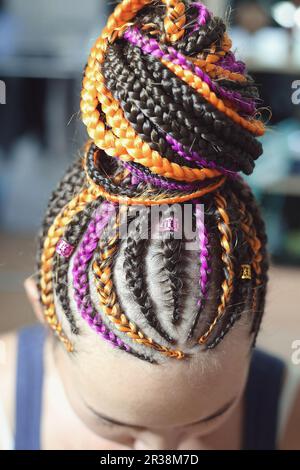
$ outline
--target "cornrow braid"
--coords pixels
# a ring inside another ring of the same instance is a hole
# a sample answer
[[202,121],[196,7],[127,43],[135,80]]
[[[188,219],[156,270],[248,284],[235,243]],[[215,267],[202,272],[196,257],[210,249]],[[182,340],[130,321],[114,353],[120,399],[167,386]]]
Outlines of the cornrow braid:
[[[198,298],[196,315],[188,332],[187,339],[192,341],[202,313],[205,307],[207,300],[209,288],[209,277],[211,273],[211,259],[210,252],[213,251],[211,246],[210,239],[213,235],[214,228],[209,221],[214,218],[215,212],[214,201],[210,201],[203,199],[205,200],[195,200],[194,202],[196,206],[194,213],[196,221],[196,226],[199,243],[199,256],[200,260],[199,281],[200,294]],[[198,206],[202,203],[202,208]],[[204,213],[202,209],[205,208]]]
[[[217,346],[238,319],[240,319],[246,303],[253,313],[253,317],[251,333],[254,333],[253,346],[255,346],[256,340],[263,314],[267,282],[268,260],[266,252],[266,246],[267,238],[265,232],[265,226],[260,214],[257,204],[249,187],[241,179],[235,181],[232,188],[231,196],[236,206],[241,218],[239,222],[239,230],[244,236],[244,241],[240,242],[238,253],[239,253],[239,266],[245,263],[252,266],[252,269],[255,275],[254,301],[252,293],[249,304],[249,296],[253,285],[253,281],[242,281],[236,280],[234,299],[232,306],[233,311],[225,328],[206,348],[211,349]],[[259,226],[259,240],[255,231]],[[261,297],[258,299],[258,292]],[[241,233],[238,238],[241,239]],[[242,257],[244,252],[244,260]],[[256,263],[260,263],[259,267]]]
[[112,208],[112,206],[104,202],[99,209],[95,211],[80,245],[79,249],[74,259],[72,272],[73,274],[73,283],[75,294],[75,298],[78,309],[81,315],[95,332],[103,338],[108,343],[114,347],[127,352],[138,358],[154,364],[157,362],[153,359],[143,354],[139,354],[131,348],[104,324],[100,315],[95,309],[91,299],[88,278],[88,272],[89,266],[99,242],[99,240],[106,224],[108,223]]
[[234,272],[234,268],[231,256],[232,254],[232,232],[230,228],[230,222],[228,214],[226,210],[227,206],[227,203],[224,197],[218,192],[215,197],[216,209],[216,216],[221,237],[222,254],[222,258],[224,269],[224,278],[222,285],[222,289],[221,302],[218,308],[218,312],[216,317],[206,333],[203,334],[199,339],[199,344],[205,344],[208,338],[211,334],[219,321],[224,315],[228,306],[233,289]]
[[208,280],[211,273],[209,262],[210,257],[209,252],[209,235],[206,228],[204,220],[204,216],[201,206],[200,208],[198,204],[196,208],[196,213],[197,227],[199,236],[200,248],[200,290],[201,296],[198,302],[199,311],[201,312],[205,302],[208,290]]
[[[173,344],[174,340],[164,329],[161,325],[155,313],[153,303],[150,295],[148,291],[145,279],[144,266],[143,259],[144,259],[148,244],[150,228],[149,211],[148,210],[141,212],[137,225],[133,225],[131,230],[128,235],[124,255],[124,261],[123,266],[128,287],[135,301],[139,306],[143,315],[147,320],[150,326],[154,328],[163,338],[171,344]],[[146,222],[147,234],[142,233]],[[144,239],[145,235],[147,235],[147,239]]]
[[[176,326],[181,322],[182,318],[181,312],[183,306],[184,278],[184,258],[183,254],[184,246],[184,234],[182,230],[181,237],[177,237],[177,231],[180,231],[179,221],[176,221],[176,213],[168,208],[162,211],[161,218],[162,230],[161,228],[160,238],[161,242],[159,251],[162,255],[162,267],[161,271],[168,280],[169,291],[172,301],[172,306],[173,310],[171,319],[171,323]],[[172,221],[172,225],[168,228],[164,228],[163,224],[166,219],[167,215],[167,220]],[[182,220],[181,226],[184,227],[184,220]],[[179,227],[175,227],[177,223]]]
[[267,253],[267,240],[266,228],[264,220],[262,219],[261,212],[249,187],[241,178],[234,183],[238,190],[240,199],[246,206],[253,219],[253,229],[251,233],[254,238],[250,238],[249,242],[254,254],[253,264],[256,275],[256,285],[254,295],[254,302],[252,307],[254,312],[254,317],[251,331],[255,334],[254,341],[254,346],[259,331],[265,306],[266,291],[268,282],[268,277],[269,261]]
[[172,233],[163,238],[161,250],[164,257],[164,271],[167,273],[172,297],[173,301],[173,306],[172,323],[177,326],[181,319],[180,311],[182,306],[180,301],[181,297],[181,293],[183,285],[182,272],[182,249],[183,247],[182,240],[175,239]]
[[[44,239],[46,236],[49,229],[53,222],[53,220],[61,211],[72,198],[75,194],[79,192],[84,185],[85,181],[85,174],[80,157],[76,162],[69,166],[64,177],[62,179],[57,187],[53,192],[50,198],[44,218],[42,227],[39,232],[37,239],[38,249],[37,247],[36,265],[37,271],[39,274],[41,267],[41,259],[44,243]],[[38,285],[39,289],[40,291],[40,285]]]
[[[93,269],[96,281],[100,299],[103,311],[116,326],[116,328],[123,332],[134,341],[147,347],[150,347],[171,358],[181,359],[185,358],[185,354],[181,351],[170,349],[157,343],[152,339],[147,336],[132,323],[122,311],[117,299],[117,295],[115,291],[112,276],[112,267],[119,241],[117,233],[113,233],[112,238],[108,239],[104,244],[102,239],[93,265]],[[118,216],[113,228],[112,233],[118,229],[120,220]]]
[[226,324],[225,327],[220,333],[217,337],[215,337],[213,341],[206,345],[206,349],[210,350],[216,348],[224,338],[229,331],[233,328],[235,324],[241,318],[241,314],[239,311],[238,313],[234,313],[230,316],[229,320]]
[[[249,300],[252,296],[252,280],[242,279],[242,265],[251,265],[251,249],[247,235],[244,229],[244,223],[248,221],[246,213],[241,211],[239,201],[234,191],[230,191],[228,199],[232,219],[231,220],[231,228],[234,238],[240,243],[237,250],[235,242],[232,255],[232,261],[234,265],[234,271],[235,275],[233,280],[233,284],[231,302],[228,306],[226,312],[226,316],[224,319],[224,325],[219,326],[219,333],[214,336],[213,340],[206,344],[206,349],[211,349],[215,348],[232,328],[237,321],[242,317],[243,312],[247,312],[248,308],[252,308],[251,301],[249,305]],[[233,218],[233,214],[235,214],[235,219]]]
[[44,250],[41,259],[41,271],[40,276],[41,294],[41,298],[44,308],[44,313],[46,320],[50,326],[57,334],[69,351],[73,351],[73,346],[62,330],[61,324],[56,314],[53,291],[53,259],[55,252],[56,246],[63,235],[66,226],[76,214],[82,211],[87,204],[91,202],[99,196],[95,190],[95,188],[88,188],[79,193],[54,220],[53,224],[50,228],[44,242]]
[[[74,315],[71,308],[68,292],[68,277],[69,259],[61,256],[57,253],[54,255],[53,268],[53,272],[56,273],[54,281],[55,291],[62,307],[65,315],[69,321],[72,333],[78,336],[79,330],[75,321]],[[87,226],[94,208],[98,206],[99,202],[97,199],[87,206],[83,211],[75,215],[67,226],[64,235],[64,240],[75,249]]]

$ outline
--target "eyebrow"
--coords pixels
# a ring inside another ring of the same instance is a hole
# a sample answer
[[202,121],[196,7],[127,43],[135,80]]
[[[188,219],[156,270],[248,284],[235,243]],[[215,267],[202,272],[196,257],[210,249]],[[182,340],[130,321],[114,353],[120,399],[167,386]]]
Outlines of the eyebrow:
[[[228,402],[215,412],[207,417],[191,423],[185,425],[182,427],[187,427],[203,423],[206,423],[224,414],[233,406],[236,401],[236,397],[229,402]],[[139,429],[144,429],[144,427],[142,426],[135,425],[122,422],[115,420],[100,413],[94,409],[89,405],[85,403],[86,407],[96,416],[102,420],[119,426],[134,428]]]

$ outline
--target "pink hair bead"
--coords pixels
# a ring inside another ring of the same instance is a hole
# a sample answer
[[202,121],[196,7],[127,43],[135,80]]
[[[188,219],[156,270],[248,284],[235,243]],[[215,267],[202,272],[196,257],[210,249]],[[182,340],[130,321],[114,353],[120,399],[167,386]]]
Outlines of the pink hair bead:
[[56,246],[56,252],[61,256],[65,258],[70,258],[74,250],[74,246],[70,244],[65,240],[64,239],[60,239]]
[[165,232],[170,231],[175,232],[179,230],[179,221],[177,218],[169,217],[170,218],[166,218],[161,221],[159,229],[160,232]]

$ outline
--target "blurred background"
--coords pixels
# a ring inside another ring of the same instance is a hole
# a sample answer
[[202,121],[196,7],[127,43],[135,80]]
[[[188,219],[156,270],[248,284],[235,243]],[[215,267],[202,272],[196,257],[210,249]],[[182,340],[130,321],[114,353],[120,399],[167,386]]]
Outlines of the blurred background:
[[[51,191],[84,142],[86,135],[80,121],[79,106],[82,72],[90,49],[101,30],[115,2],[99,0],[0,0],[0,246],[0,334],[33,321],[33,314],[24,294],[23,280],[34,271],[35,239]],[[300,340],[300,149],[300,1],[254,0],[214,0],[205,2],[214,13],[223,15],[231,25],[231,35],[238,57],[247,62],[249,70],[259,84],[263,100],[273,111],[264,110],[264,117],[269,119],[270,130],[263,139],[265,155],[259,162],[250,182],[263,207],[267,223],[272,259],[271,279],[266,314],[259,342],[266,348],[290,359],[293,341]]]

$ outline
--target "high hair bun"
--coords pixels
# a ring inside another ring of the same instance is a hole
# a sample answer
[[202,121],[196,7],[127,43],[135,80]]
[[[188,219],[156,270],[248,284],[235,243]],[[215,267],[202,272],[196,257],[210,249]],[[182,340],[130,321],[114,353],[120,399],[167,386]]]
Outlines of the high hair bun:
[[[116,8],[91,52],[84,76],[81,109],[90,139],[86,146],[84,159],[68,173],[51,199],[42,230],[38,270],[40,291],[45,319],[70,352],[76,348],[75,336],[80,334],[82,321],[112,346],[150,362],[160,355],[181,360],[190,357],[192,342],[210,350],[218,345],[241,317],[252,315],[251,328],[255,341],[264,310],[268,265],[265,227],[250,189],[237,174],[241,172],[251,174],[255,161],[262,154],[262,147],[256,138],[264,133],[264,125],[257,119],[258,92],[243,63],[237,60],[231,50],[232,45],[223,21],[213,16],[203,4],[174,0],[124,0]],[[196,254],[187,255],[186,243],[188,234],[175,235],[176,229],[186,221],[176,216],[177,209],[187,209],[180,204],[188,201],[192,209],[189,219],[197,234]],[[151,241],[151,235],[144,228],[154,212],[162,213],[154,228],[161,236],[160,244]],[[126,205],[166,205],[156,212],[143,207],[137,217],[133,208]],[[197,295],[195,305],[185,303],[187,295]],[[59,319],[56,310],[58,302],[64,314]],[[129,230],[124,237],[118,237],[123,226]],[[127,301],[122,295],[122,289],[130,294]],[[139,312],[143,318],[143,327],[139,326]],[[153,299],[154,286],[160,294]],[[157,254],[163,266],[157,266]],[[129,215],[124,223],[123,214]]]
[[[262,136],[265,130],[263,123],[256,117],[259,95],[253,79],[248,75],[245,64],[237,59],[231,50],[232,44],[222,19],[215,17],[202,3],[176,0],[123,0],[116,8],[91,52],[84,76],[81,105],[82,117],[92,141],[88,149],[85,164],[89,181],[100,189],[106,198],[114,202],[130,199],[129,192],[134,203],[142,199],[152,203],[171,202],[182,202],[199,197],[221,187],[227,179],[241,172],[248,175],[253,172],[255,161],[262,155],[262,145],[256,138]],[[108,183],[103,167],[115,168],[115,159],[124,178],[120,177],[117,185]],[[128,175],[139,184],[134,195],[132,185],[128,191]],[[152,188],[155,195],[141,198],[146,186]],[[159,189],[161,197],[156,197],[155,188]]]

